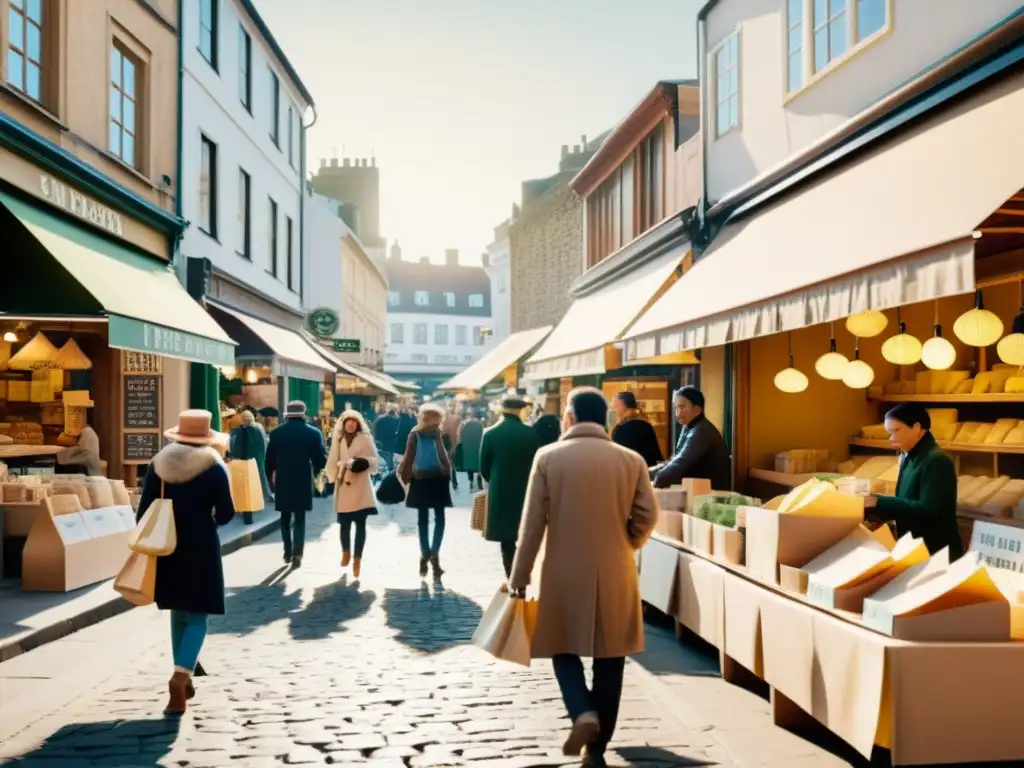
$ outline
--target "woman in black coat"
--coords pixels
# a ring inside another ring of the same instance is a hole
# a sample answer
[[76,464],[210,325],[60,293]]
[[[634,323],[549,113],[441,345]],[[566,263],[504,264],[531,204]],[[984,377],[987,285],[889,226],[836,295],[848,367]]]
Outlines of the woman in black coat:
[[[439,552],[446,526],[446,509],[453,506],[449,485],[452,468],[449,449],[445,448],[443,426],[446,411],[432,402],[420,407],[418,425],[409,433],[397,473],[409,489],[406,498],[406,506],[418,510],[418,528],[421,552],[419,576],[426,577],[429,563],[435,578],[440,578],[444,572],[439,561]],[[428,535],[429,511],[434,509],[434,528],[432,537]]]
[[234,516],[228,472],[219,449],[225,449],[227,436],[210,430],[212,415],[208,411],[191,410],[181,413],[177,427],[166,432],[165,436],[172,441],[155,456],[146,477],[138,511],[139,519],[155,500],[162,498],[172,500],[177,542],[173,553],[157,558],[155,598],[158,609],[171,611],[171,644],[174,661],[174,671],[169,683],[170,698],[165,713],[180,714],[186,710],[186,700],[195,694],[191,680],[207,631],[207,616],[225,613],[225,591],[218,526],[228,524]]
[[664,460],[657,436],[651,424],[640,414],[636,398],[632,392],[625,391],[617,394],[611,403],[619,421],[610,435],[613,441],[638,453],[645,461],[648,467],[655,466]]

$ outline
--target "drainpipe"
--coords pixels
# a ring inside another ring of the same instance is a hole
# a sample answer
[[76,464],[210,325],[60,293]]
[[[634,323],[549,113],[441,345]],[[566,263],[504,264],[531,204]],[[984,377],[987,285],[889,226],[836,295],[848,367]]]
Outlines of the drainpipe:
[[[184,100],[183,93],[184,71],[184,46],[183,37],[184,15],[184,5],[187,0],[178,0],[177,27],[178,49],[178,63],[177,86],[178,101],[176,135],[176,145],[177,149],[176,166],[175,214],[182,219],[182,202],[183,186],[182,182],[183,156],[183,116]],[[184,228],[177,235],[173,255],[173,263],[177,273],[179,281],[182,285],[186,285],[186,259],[182,256],[180,245],[184,235]]]
[[304,203],[307,190],[306,169],[306,132],[316,124],[318,116],[315,106],[311,103],[310,107],[313,113],[313,121],[308,125],[303,125],[303,129],[300,135],[300,167],[302,176],[300,180],[299,240],[299,289],[300,301],[304,304],[304,268],[305,264],[304,257]]

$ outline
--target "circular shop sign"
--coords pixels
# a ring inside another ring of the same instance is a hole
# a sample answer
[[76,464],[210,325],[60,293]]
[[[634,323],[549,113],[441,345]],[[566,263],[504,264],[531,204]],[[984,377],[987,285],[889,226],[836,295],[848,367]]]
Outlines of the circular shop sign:
[[338,315],[332,310],[328,308],[318,308],[307,314],[307,324],[310,331],[319,337],[326,338],[332,337],[338,330],[340,326],[340,321]]

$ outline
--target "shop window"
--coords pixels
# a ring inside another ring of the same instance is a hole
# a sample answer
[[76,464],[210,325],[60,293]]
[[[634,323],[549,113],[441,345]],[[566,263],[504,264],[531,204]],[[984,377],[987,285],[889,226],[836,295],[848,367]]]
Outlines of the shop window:
[[269,128],[270,132],[270,136],[275,146],[280,150],[280,82],[278,77],[273,71],[268,69],[270,80],[270,124]]
[[428,326],[424,323],[416,323],[414,326],[414,334],[413,343],[419,345],[423,345],[427,344]]
[[247,172],[239,167],[238,191],[239,195],[238,204],[238,222],[239,226],[238,237],[239,248],[238,253],[251,261],[251,218],[250,214],[251,204],[251,178]]
[[242,24],[239,24],[239,80],[238,84],[240,101],[248,112],[252,113],[252,74],[251,70],[252,58],[252,43],[251,38]]
[[448,331],[448,324],[435,324],[435,339],[434,343],[437,345],[447,345],[449,336]]
[[201,135],[201,168],[200,177],[198,225],[201,230],[212,237],[217,238],[217,145],[204,135]]
[[217,7],[219,0],[199,0],[200,10],[199,51],[216,71],[218,67],[218,11]]
[[278,274],[278,204],[272,198],[269,198],[269,270],[270,274],[276,278]]
[[468,329],[466,325],[455,325],[455,344],[459,346],[465,346],[467,343],[467,333]]
[[286,252],[287,286],[289,290],[294,290],[294,282],[293,273],[294,269],[293,256],[293,222],[291,218],[286,216],[285,221]]
[[396,344],[404,344],[404,324],[400,323],[392,323],[390,327],[391,329],[391,343]]
[[417,290],[414,294],[414,302],[416,306],[429,306],[429,292],[421,290]]
[[137,147],[138,125],[138,63],[130,54],[115,43],[111,50],[111,80],[109,114],[109,151],[129,166],[135,168],[139,167]]
[[483,294],[475,293],[469,295],[468,304],[470,308],[483,308],[484,304],[484,298]]
[[715,76],[714,80],[716,111],[716,137],[721,137],[729,131],[739,126],[740,98],[739,80],[740,74],[740,59],[739,32],[735,31],[719,45],[713,53]]
[[10,0],[8,16],[7,80],[11,85],[37,102],[44,103],[44,32],[46,19],[44,15],[46,3],[42,0]]

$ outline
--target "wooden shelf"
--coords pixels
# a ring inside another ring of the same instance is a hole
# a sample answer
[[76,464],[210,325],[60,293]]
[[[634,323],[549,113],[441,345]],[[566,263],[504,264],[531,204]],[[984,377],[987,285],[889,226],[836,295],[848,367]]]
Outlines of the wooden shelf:
[[953,394],[885,395],[876,402],[891,403],[909,402],[930,403],[975,403],[979,404],[992,403],[1017,403],[1024,404],[1024,393],[994,393],[977,395],[967,394]]
[[997,517],[980,513],[970,510],[962,508],[958,508],[957,513],[958,517],[970,519],[978,521],[989,522],[999,525],[1024,529],[1024,521],[1020,521],[1012,518]]
[[[996,445],[954,443],[942,441],[937,442],[942,449],[952,452],[963,453],[1004,454],[1024,455],[1024,445],[1008,445],[1004,444]],[[850,440],[851,445],[870,448],[882,449],[895,452],[888,440],[854,438]]]

